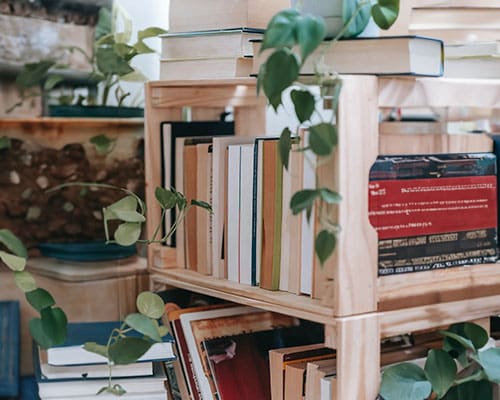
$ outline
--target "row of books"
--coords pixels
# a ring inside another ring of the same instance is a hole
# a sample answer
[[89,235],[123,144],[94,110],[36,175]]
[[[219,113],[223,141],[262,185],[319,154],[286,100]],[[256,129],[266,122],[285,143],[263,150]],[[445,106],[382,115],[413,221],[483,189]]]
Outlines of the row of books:
[[[93,399],[100,389],[108,385],[110,370],[107,358],[83,349],[83,343],[94,342],[105,345],[112,330],[119,327],[121,323],[117,321],[69,323],[66,340],[63,345],[46,349],[42,349],[34,343],[33,350],[33,361],[40,399],[44,400],[53,399],[69,399],[82,400]],[[165,400],[170,385],[167,379],[167,372],[175,358],[173,347],[173,339],[172,335],[167,335],[162,343],[156,343],[135,363],[123,365],[113,365],[112,370],[113,383],[121,385],[127,392],[122,397],[132,399]],[[101,393],[98,398],[109,399],[114,399],[115,395],[108,393]]]

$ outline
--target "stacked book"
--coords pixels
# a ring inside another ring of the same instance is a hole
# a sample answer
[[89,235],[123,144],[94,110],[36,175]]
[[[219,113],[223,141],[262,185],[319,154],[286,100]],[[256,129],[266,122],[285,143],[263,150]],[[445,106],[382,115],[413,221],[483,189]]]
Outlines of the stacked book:
[[288,1],[280,0],[265,1],[233,0],[229,2],[222,0],[214,0],[209,2],[202,0],[171,0],[169,18],[169,33],[162,37],[162,58],[160,62],[160,79],[165,80],[200,79],[219,79],[249,76],[252,68],[252,47],[248,40],[261,38],[265,27],[273,15],[280,10],[288,7]]
[[[35,374],[38,385],[39,396],[42,400],[53,399],[67,399],[82,400],[93,399],[100,390],[108,385],[108,380],[111,372],[113,379],[113,384],[119,384],[127,392],[121,397],[131,399],[166,400],[168,384],[166,376],[166,364],[175,359],[173,349],[172,336],[167,335],[162,343],[155,343],[136,363],[112,366],[111,371],[107,358],[83,349],[83,343],[94,342],[105,345],[112,330],[120,326],[120,322],[104,322],[68,323],[67,339],[63,345],[44,349],[34,345],[34,357]],[[112,393],[101,393],[98,398],[109,399],[116,398]]]

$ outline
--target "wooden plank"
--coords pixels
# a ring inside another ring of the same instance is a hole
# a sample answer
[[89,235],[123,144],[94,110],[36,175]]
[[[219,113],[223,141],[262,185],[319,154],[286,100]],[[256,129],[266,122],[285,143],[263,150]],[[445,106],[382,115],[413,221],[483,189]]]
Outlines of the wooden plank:
[[454,323],[480,319],[492,315],[496,315],[500,314],[500,295],[496,295],[479,297],[474,299],[468,299],[409,308],[392,311],[388,311],[379,313],[381,332],[382,337],[389,337],[404,333],[436,328]]
[[429,271],[424,271],[412,274],[383,276],[378,278],[379,311],[391,310],[409,307],[452,301],[477,298],[483,296],[490,296],[500,292],[500,269],[498,264],[482,264],[476,265]]
[[379,107],[456,107],[495,108],[500,108],[500,79],[462,79],[440,78],[388,78],[382,77],[378,79],[379,85]]
[[[341,316],[364,313],[376,310],[377,236],[375,231],[368,221],[368,181],[369,171],[378,154],[378,120],[377,97],[377,78],[368,76],[344,76],[338,116],[338,161],[335,173],[338,175],[339,191],[343,199],[339,206],[339,222],[341,229],[334,255],[336,264],[334,277],[335,315]],[[356,113],[363,109],[363,118]]]
[[500,3],[496,0],[437,0],[412,0],[412,8],[426,8],[430,7],[443,8],[453,7],[470,8],[479,8],[483,7],[490,8],[500,8]]
[[436,37],[442,40],[446,44],[482,41],[496,41],[500,36],[500,29],[449,29],[445,30],[439,29],[413,29],[410,25],[409,30],[409,34],[426,36],[431,37]]
[[[427,134],[443,134],[447,132],[447,126],[445,122],[430,122],[426,121],[418,122],[396,121],[390,122],[382,122],[379,126],[379,147],[383,147],[386,143],[391,141],[393,139],[385,137],[387,135],[404,134],[404,135]],[[383,154],[380,150],[379,152]]]
[[321,323],[325,323],[334,324],[333,311],[330,307],[323,306],[320,301],[311,299],[305,296],[299,296],[286,292],[265,290],[260,288],[236,283],[199,274],[195,272],[177,268],[160,270],[153,268],[151,271],[157,281],[196,292],[225,299],[226,300],[238,303],[298,317]]
[[500,29],[500,20],[499,15],[500,11],[500,7],[492,8],[474,8],[423,8],[413,9],[410,16],[409,26],[411,30],[428,30],[435,29],[440,31],[447,30],[483,30],[492,29],[496,30]]
[[376,314],[367,315],[345,318],[336,319],[337,341],[337,392],[333,399],[375,399],[378,393],[380,381],[380,335],[378,318]]

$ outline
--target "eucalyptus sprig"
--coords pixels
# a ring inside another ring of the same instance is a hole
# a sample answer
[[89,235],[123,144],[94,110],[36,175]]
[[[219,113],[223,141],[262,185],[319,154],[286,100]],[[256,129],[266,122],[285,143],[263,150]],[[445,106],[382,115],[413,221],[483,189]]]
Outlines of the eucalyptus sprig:
[[408,362],[396,364],[385,369],[382,375],[380,394],[384,400],[420,400],[433,399],[456,400],[493,400],[492,383],[500,384],[500,349],[489,345],[489,338],[486,330],[477,324],[469,323],[453,324],[448,330],[439,331],[444,337],[442,349],[432,349],[428,353],[424,368]]
[[[320,87],[319,96],[308,87],[300,82],[300,72],[306,61],[325,42],[324,50],[342,37],[352,37],[363,31],[371,17],[381,29],[388,29],[395,21],[399,12],[399,0],[378,0],[374,3],[369,0],[343,0],[343,29],[330,41],[324,42],[325,32],[325,25],[323,19],[313,15],[301,13],[299,9],[287,9],[279,12],[271,20],[266,29],[260,51],[271,52],[258,72],[257,91],[262,91],[275,111],[283,104],[284,93],[288,94],[293,105],[298,122],[294,133],[287,127],[282,130],[280,138],[279,151],[284,168],[288,168],[289,153],[292,147],[292,135],[299,136],[300,129],[305,128],[309,130],[309,140],[299,150],[312,152],[318,161],[315,166],[319,166],[331,157],[337,145],[336,112],[342,85],[342,80],[336,73],[323,64],[321,55],[315,62],[316,75],[313,80],[313,85]],[[333,210],[342,197],[331,188],[319,186],[318,174],[316,172],[316,188],[299,191],[293,195],[290,206],[294,215],[305,211],[309,221],[314,205],[318,205],[319,213],[318,217],[322,227],[315,241],[315,252],[322,265],[335,250],[336,236],[339,229],[333,217]],[[318,106],[321,102],[325,108],[333,109],[331,119],[325,120]]]

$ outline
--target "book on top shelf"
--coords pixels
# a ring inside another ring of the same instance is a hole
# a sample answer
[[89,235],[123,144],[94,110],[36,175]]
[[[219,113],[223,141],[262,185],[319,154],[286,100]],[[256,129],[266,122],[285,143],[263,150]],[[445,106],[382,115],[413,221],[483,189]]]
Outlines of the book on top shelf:
[[[405,75],[426,76],[441,76],[443,72],[443,43],[440,39],[418,36],[388,36],[384,37],[372,37],[341,40],[333,43],[326,41],[307,59],[301,70],[301,74],[315,74],[315,62],[322,56],[323,63],[329,68],[338,73],[345,74]],[[260,53],[260,42],[254,41],[254,52],[252,74],[258,74],[260,67],[270,54],[270,50],[266,50]]]
[[162,50],[161,56],[165,59],[182,59],[205,58],[244,57],[253,55],[253,47],[250,40],[263,38],[264,30],[260,29],[242,28],[235,29],[231,29],[204,31],[169,33],[161,36]]
[[169,14],[169,28],[171,32],[182,32],[221,29],[230,29],[244,27],[259,29],[265,29],[268,23],[274,14],[283,9],[289,8],[290,4],[288,0],[202,0],[171,0]]
[[205,58],[168,59],[160,59],[160,80],[183,80],[216,79],[222,79],[240,77],[247,77],[251,75],[253,62],[251,57],[230,57],[210,58]]
[[[107,363],[108,361],[106,357],[88,351],[83,348],[83,344],[87,342],[96,342],[100,344],[107,343],[108,338],[113,329],[117,328],[121,325],[121,321],[107,321],[105,322],[90,322],[68,323],[66,340],[62,345],[49,348],[40,352],[46,352],[46,359],[48,364],[57,366],[86,364]],[[148,361],[157,360],[168,361],[174,357],[172,348],[173,344],[173,337],[168,333],[161,343],[154,343],[151,347],[138,361]],[[141,334],[137,333],[138,337]]]

